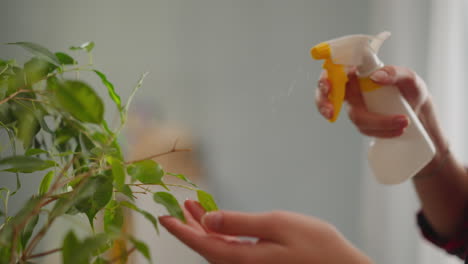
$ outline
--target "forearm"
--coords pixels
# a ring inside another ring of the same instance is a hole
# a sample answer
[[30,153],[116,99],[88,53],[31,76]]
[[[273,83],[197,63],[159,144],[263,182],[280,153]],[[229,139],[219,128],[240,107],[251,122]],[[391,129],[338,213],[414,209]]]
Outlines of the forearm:
[[438,123],[431,100],[429,100],[423,106],[419,115],[420,118],[430,135],[437,148],[437,154],[431,162],[414,177],[413,182],[421,203],[422,209],[427,219],[438,234],[444,237],[451,237],[456,233],[464,215],[464,210],[467,204],[468,182],[468,176],[466,170],[450,151],[447,140],[442,131]]

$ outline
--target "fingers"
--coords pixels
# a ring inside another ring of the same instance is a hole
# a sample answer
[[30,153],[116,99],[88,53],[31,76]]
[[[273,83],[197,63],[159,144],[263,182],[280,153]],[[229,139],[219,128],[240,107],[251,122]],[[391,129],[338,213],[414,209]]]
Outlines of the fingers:
[[393,115],[391,116],[370,112],[365,109],[361,107],[350,107],[348,111],[349,116],[350,120],[354,123],[361,132],[369,136],[380,137],[384,137],[386,138],[401,135],[406,127],[409,125],[409,121],[407,117],[403,115]]
[[359,131],[365,135],[370,137],[381,138],[387,138],[387,139],[401,136],[404,132],[404,129],[388,130],[389,131],[383,130],[385,131],[379,130],[372,130],[364,129]]
[[371,74],[370,78],[378,84],[383,85],[393,85],[397,87],[400,91],[403,97],[409,102],[412,107],[417,112],[420,107],[426,100],[429,96],[427,90],[426,85],[422,79],[413,71],[405,67],[393,66],[386,66]]
[[213,254],[217,251],[223,252],[224,248],[219,241],[211,239],[204,231],[197,230],[189,225],[183,223],[177,219],[173,217],[167,216],[159,217],[159,221],[170,233],[176,237],[182,242],[205,257]]
[[333,115],[333,107],[328,97],[331,90],[331,84],[328,80],[327,78],[326,71],[323,71],[318,82],[318,88],[316,89],[315,100],[316,105],[320,113],[327,119],[331,119]]
[[[242,240],[234,236],[229,236],[216,233],[206,228],[201,224],[201,220],[203,216],[206,212],[200,204],[199,202],[192,200],[186,200],[184,204],[185,207],[183,211],[190,215],[190,217],[185,217],[192,220],[187,222],[188,223],[198,229],[203,230],[208,233],[210,233],[217,238],[224,240],[227,242],[231,242],[242,243],[252,244],[252,241],[244,240]],[[192,225],[191,221],[196,221],[196,223]]]
[[409,86],[416,86],[415,79],[415,73],[412,71],[404,67],[400,67],[387,65],[374,72],[370,75],[370,79],[371,79],[378,84],[383,85]]
[[359,83],[359,81],[355,71],[351,71],[348,75],[348,81],[346,85],[346,91],[345,98],[349,104],[353,107],[365,108],[365,105],[361,90]]
[[[348,81],[346,85],[346,100],[349,104],[348,113],[351,120],[357,127],[360,132],[368,136],[383,138],[390,138],[399,136],[403,134],[405,128],[409,125],[409,121],[407,117],[403,115],[385,115],[369,112],[366,108],[358,78],[355,70],[351,70],[348,74]],[[424,103],[427,94],[425,85],[421,78],[411,70],[407,68],[394,66],[385,66],[372,74],[370,78],[379,85],[392,85],[397,87],[408,102],[417,113],[419,108]],[[319,82],[319,87],[316,91],[316,104],[320,112],[324,117],[329,119],[333,114],[333,108],[328,97],[330,91],[332,87],[325,73],[322,73]]]
[[241,263],[236,261],[242,257],[247,257],[255,253],[255,244],[249,243],[244,243],[234,239],[228,240],[218,235],[207,234],[203,231],[200,231],[190,226],[171,216],[163,216],[159,218],[160,223],[173,235],[179,239],[180,241],[212,262],[218,262],[212,260],[229,260],[230,262],[223,261],[223,263]]
[[228,235],[256,237],[257,238],[273,241],[280,241],[282,238],[282,231],[285,226],[281,227],[280,220],[273,217],[269,217],[269,214],[257,214],[245,213],[230,211],[214,211],[216,212],[211,212],[204,215],[201,220],[204,227],[212,231]]
[[201,219],[204,214],[206,213],[203,207],[196,201],[190,200],[186,200],[184,204],[185,207],[190,213],[197,222],[201,223]]
[[[315,102],[317,106],[319,111],[324,117],[328,119],[332,118],[333,114],[333,106],[328,98],[332,87],[330,82],[327,78],[326,71],[321,74],[318,84],[318,88],[316,89]],[[365,107],[365,105],[360,88],[358,78],[354,69],[349,72],[348,77],[348,81],[346,85],[346,91],[345,98],[351,106]]]
[[195,219],[191,212],[189,212],[186,208],[182,208],[184,215],[188,225],[197,230],[205,232],[204,228],[201,225],[199,221]]

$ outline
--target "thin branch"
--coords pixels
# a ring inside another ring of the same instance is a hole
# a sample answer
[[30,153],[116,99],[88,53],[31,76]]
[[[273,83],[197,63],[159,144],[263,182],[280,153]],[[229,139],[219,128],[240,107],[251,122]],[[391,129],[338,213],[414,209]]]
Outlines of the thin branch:
[[144,187],[141,185],[133,185],[145,191],[146,192],[147,192],[151,193],[151,189],[150,191],[149,189]]
[[49,104],[51,103],[42,100],[30,98],[20,97],[15,97],[14,100],[30,101],[35,102],[39,102],[45,104]]
[[148,160],[154,159],[159,157],[162,156],[177,152],[189,152],[192,150],[190,149],[172,149],[169,151],[157,154],[152,155],[141,159],[125,162],[126,165],[143,161]]
[[7,102],[12,99],[19,94],[24,93],[29,93],[34,92],[34,91],[26,89],[20,89],[9,96],[0,101],[0,105]]
[[54,249],[40,253],[29,256],[29,259],[36,258],[38,258],[48,255],[58,252],[62,250],[62,248],[57,248],[55,249]]
[[127,256],[127,257],[131,255],[136,249],[136,247],[134,247],[132,248],[123,254],[122,254],[119,256],[118,256],[115,257],[108,262],[112,263],[117,262],[117,261],[122,259],[122,257]]
[[182,188],[187,189],[193,191],[198,191],[198,189],[190,187],[185,185],[177,184],[173,184],[165,183],[166,186],[170,186]]
[[[25,89],[26,87],[35,85],[36,84],[40,82],[48,79],[60,73],[58,72],[54,73],[52,73],[47,75],[42,78],[41,78],[33,83],[24,85],[24,86],[17,88],[18,90],[14,93],[0,101],[0,105],[10,100],[17,95],[23,93],[40,93],[39,91],[35,91],[30,89]],[[61,73],[64,73],[70,71],[77,70],[81,71],[83,70],[87,70],[89,69],[76,68],[74,69],[65,70]]]
[[[139,191],[136,191],[131,193],[135,194],[149,194],[147,192]],[[115,191],[113,192],[117,192],[119,191]]]
[[43,202],[40,206],[41,208],[58,199],[58,197],[52,197],[47,201]]
[[7,69],[8,69],[9,65],[8,63],[2,70],[0,73],[0,75],[4,73]]
[[21,259],[25,260],[29,258],[28,256],[30,251],[32,251],[40,240],[41,240],[48,230],[49,226],[50,226],[51,222],[49,222],[37,233],[29,244],[28,246],[23,252]]
[[[192,191],[196,191],[199,189],[193,188],[189,186],[178,184],[163,183],[165,184],[163,185],[169,186],[182,188],[187,189]],[[143,188],[145,188],[141,186],[161,186],[161,184],[146,184],[140,183],[142,184],[127,184],[129,185],[138,187]],[[151,192],[150,190],[146,189],[145,189],[146,191]]]
[[55,190],[61,187],[59,183],[59,182],[73,164],[76,159],[76,156],[74,156],[65,166],[61,171],[54,183],[46,194],[45,197],[47,197],[51,195]]
[[[69,181],[62,182],[61,180],[73,163],[76,157],[74,157],[67,163],[49,190],[43,197],[50,197],[52,193]],[[27,259],[29,254],[35,247],[39,241],[44,236],[47,231],[47,228],[44,228],[33,237],[31,241],[27,247],[23,252],[22,259]],[[150,156],[143,159],[133,161],[125,162],[126,165],[146,160],[152,159],[166,155],[176,152],[187,152],[192,150],[190,149],[175,149],[177,141],[176,141],[172,149],[168,151]],[[82,174],[75,176],[74,179],[85,178],[89,177],[94,173],[99,170],[108,170],[112,168],[108,165],[107,167],[94,169]],[[38,210],[43,206],[53,201],[52,197],[51,200],[41,203],[33,210],[31,215],[22,224],[16,227],[21,227],[16,230],[23,228],[23,227],[36,212]],[[185,189],[196,190],[186,186],[181,185],[177,187],[187,188]],[[18,233],[15,233],[14,239],[16,238]],[[49,225],[52,223],[48,223]]]
[[[31,212],[25,219],[24,221],[15,226],[13,236],[13,243],[11,249],[11,254],[10,263],[14,263],[14,256],[16,256],[16,246],[18,238],[19,233],[29,221],[35,215],[39,213],[42,206],[42,202],[45,198],[50,196],[54,192],[57,187],[58,180],[64,175],[71,165],[74,159],[74,157],[63,169],[57,180],[47,193],[41,198]],[[21,259],[25,259],[29,252],[32,251],[38,242],[46,232],[48,229],[43,230],[35,235],[31,242],[22,253]]]
[[[45,234],[47,232],[48,228],[53,221],[53,219],[49,219],[49,221],[45,227],[39,232],[35,235],[29,244],[23,252],[22,257],[22,259],[26,259],[28,255],[42,238]],[[65,175],[66,171],[70,168],[73,163],[75,159],[75,157],[73,157],[65,166],[61,171],[61,172],[54,183],[49,190],[44,196],[44,197],[48,197],[52,195],[53,191],[54,193],[57,188],[59,188],[59,182],[61,178]],[[38,203],[39,205],[40,206],[36,206],[30,215],[27,219],[22,225],[23,226],[28,222],[30,218],[34,215],[40,210],[42,203]],[[22,226],[21,229],[23,228]]]

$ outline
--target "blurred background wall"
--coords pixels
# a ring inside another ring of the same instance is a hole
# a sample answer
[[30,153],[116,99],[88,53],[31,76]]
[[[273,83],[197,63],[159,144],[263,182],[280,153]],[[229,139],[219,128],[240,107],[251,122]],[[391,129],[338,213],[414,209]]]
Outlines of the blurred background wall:
[[[0,0],[1,42],[34,41],[57,51],[91,40],[96,42],[94,53],[96,67],[105,72],[123,98],[127,97],[141,74],[146,71],[150,72],[132,107],[134,115],[157,127],[168,127],[189,134],[201,169],[201,183],[214,194],[222,208],[245,211],[290,210],[318,217],[333,223],[351,241],[380,263],[418,263],[420,239],[415,225],[414,214],[418,206],[410,184],[390,188],[377,185],[368,173],[365,158],[366,140],[359,135],[343,113],[339,121],[332,125],[321,118],[315,109],[314,93],[321,63],[310,60],[309,49],[316,43],[347,34],[363,33],[374,34],[386,29],[395,35],[382,47],[382,58],[389,63],[411,66],[425,77],[430,8],[429,1],[337,0],[196,0],[133,0],[98,0],[67,1],[61,0],[12,1]],[[166,234],[159,238],[147,232],[148,225],[138,225],[136,232],[152,244],[152,253],[160,263],[204,263],[198,256]],[[139,152],[133,148],[139,132],[129,128],[122,140],[128,153]],[[24,53],[16,47],[1,46],[0,57],[8,58]],[[25,194],[36,189],[39,179],[25,179]],[[1,185],[14,185],[14,179],[0,178]],[[111,121],[116,113],[109,111],[105,116]],[[184,192],[178,196],[181,200],[192,195]],[[96,79],[89,78],[90,82],[100,85]]]

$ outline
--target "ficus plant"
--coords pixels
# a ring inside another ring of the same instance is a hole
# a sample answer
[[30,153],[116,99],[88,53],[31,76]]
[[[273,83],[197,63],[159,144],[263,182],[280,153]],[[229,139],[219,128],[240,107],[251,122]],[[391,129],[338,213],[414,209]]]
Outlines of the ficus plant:
[[[207,210],[217,210],[216,205],[211,195],[202,190],[183,175],[166,171],[153,159],[163,155],[186,150],[174,147],[166,152],[158,153],[144,159],[131,161],[126,160],[117,139],[127,119],[130,102],[142,84],[145,74],[141,78],[124,104],[105,74],[94,68],[92,60],[93,41],[69,48],[75,52],[84,52],[90,60],[81,65],[69,54],[62,52],[54,53],[37,44],[29,42],[8,43],[28,50],[33,56],[22,65],[13,60],[0,60],[0,132],[9,138],[0,153],[0,177],[16,177],[17,186],[14,191],[0,185],[0,197],[3,202],[0,211],[0,264],[33,263],[50,254],[61,254],[63,264],[105,263],[126,263],[129,254],[138,251],[151,263],[152,259],[147,245],[132,234],[122,231],[125,219],[123,210],[130,210],[142,215],[158,230],[157,216],[137,206],[134,200],[137,195],[153,195],[154,201],[166,207],[169,214],[185,221],[183,212],[176,199],[171,193],[171,188],[187,188],[196,192],[201,203]],[[82,213],[90,228],[85,237],[79,236],[72,230],[64,230],[61,247],[47,249],[38,253],[38,245],[59,218]],[[79,78],[79,72],[90,72],[102,85],[120,114],[115,128],[111,128],[104,118],[105,106],[95,89]],[[43,178],[38,189],[16,213],[11,215],[8,209],[8,201],[14,198],[20,188],[23,173]],[[167,177],[174,177],[182,180],[184,184],[172,184],[164,182]],[[108,251],[120,245],[120,255],[110,257]],[[154,185],[161,187],[156,192],[148,187]]]

